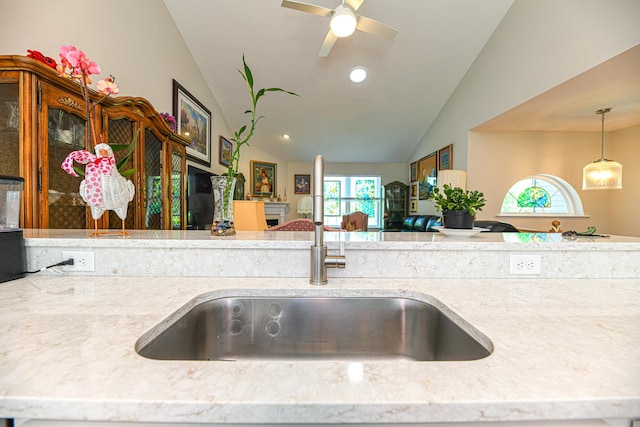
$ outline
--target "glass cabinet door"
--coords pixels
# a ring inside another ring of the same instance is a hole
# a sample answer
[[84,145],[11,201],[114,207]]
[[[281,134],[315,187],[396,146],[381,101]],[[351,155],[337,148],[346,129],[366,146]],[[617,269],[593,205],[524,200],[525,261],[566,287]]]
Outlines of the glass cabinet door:
[[[42,211],[47,213],[41,219],[41,226],[58,229],[82,229],[87,227],[87,212],[86,205],[79,193],[79,188],[83,177],[74,177],[70,175],[61,168],[62,163],[71,152],[86,149],[86,121],[83,114],[84,101],[80,98],[76,98],[52,88],[43,88],[43,102],[42,111],[47,123],[46,132],[47,143],[41,154],[42,173],[44,178],[42,182],[43,202],[47,207]],[[83,171],[85,166],[78,165]]]
[[163,229],[164,217],[163,206],[164,196],[162,182],[163,169],[162,158],[162,141],[150,130],[145,128],[144,137],[144,180],[143,184],[144,204],[144,224],[143,228],[158,230]]
[[183,182],[183,167],[184,156],[178,151],[174,149],[171,156],[171,178],[170,182],[171,190],[171,229],[178,230],[183,229],[183,197],[184,193]]
[[[136,122],[125,117],[121,118],[108,117],[106,130],[108,143],[112,147],[116,163],[120,162],[127,154],[129,145],[133,140],[136,128]],[[136,228],[135,218],[137,214],[135,201],[137,196],[134,194],[134,199],[129,204],[125,221],[125,227],[130,230]],[[114,211],[108,211],[108,223],[110,229],[120,229],[122,226],[122,221]],[[126,175],[128,171],[134,169],[134,156],[132,155],[122,168],[120,172]],[[125,176],[125,178],[131,180],[134,184],[134,189],[138,190],[135,180],[138,170],[134,174]],[[137,142],[141,141],[139,136]]]
[[20,150],[19,127],[20,122],[19,109],[19,84],[16,82],[7,82],[5,83],[0,83],[0,154],[0,175],[11,176],[21,176],[20,165]]
[[398,181],[395,181],[384,186],[385,192],[385,219],[384,224],[386,230],[395,229],[401,229],[406,212],[408,186],[405,184]]

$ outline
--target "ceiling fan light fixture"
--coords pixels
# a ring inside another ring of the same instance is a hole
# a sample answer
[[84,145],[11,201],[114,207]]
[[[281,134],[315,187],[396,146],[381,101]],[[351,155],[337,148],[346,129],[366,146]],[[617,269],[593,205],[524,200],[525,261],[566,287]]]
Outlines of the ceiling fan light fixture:
[[330,28],[334,35],[338,37],[347,37],[354,33],[357,23],[357,19],[355,14],[349,7],[342,5],[336,8],[330,22]]
[[599,190],[622,189],[622,164],[611,160],[604,159],[604,126],[605,114],[611,111],[611,108],[604,108],[596,111],[596,114],[602,115],[601,124],[601,158],[593,162],[586,165],[583,169],[583,190]]

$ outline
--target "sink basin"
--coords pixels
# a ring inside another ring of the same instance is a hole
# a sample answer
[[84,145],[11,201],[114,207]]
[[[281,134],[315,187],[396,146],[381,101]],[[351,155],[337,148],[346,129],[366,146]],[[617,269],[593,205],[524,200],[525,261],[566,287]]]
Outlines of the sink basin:
[[258,359],[305,360],[339,359],[358,360],[398,359],[421,361],[458,361],[481,359],[491,354],[494,347],[488,338],[435,298],[423,294],[419,299],[395,296],[373,297],[263,297],[247,296],[217,297],[213,295],[205,295],[197,298],[143,335],[136,343],[136,351],[146,358],[166,360],[215,360],[220,361]]

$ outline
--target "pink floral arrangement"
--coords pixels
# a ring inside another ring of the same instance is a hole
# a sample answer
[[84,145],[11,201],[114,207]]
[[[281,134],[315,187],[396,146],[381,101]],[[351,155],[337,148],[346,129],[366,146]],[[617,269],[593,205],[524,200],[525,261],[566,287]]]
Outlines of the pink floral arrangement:
[[[90,60],[86,54],[74,46],[61,46],[59,50],[60,62],[56,67],[59,77],[67,78],[79,84],[85,104],[85,112],[88,124],[88,141],[92,150],[105,141],[102,134],[98,137],[95,124],[95,107],[109,96],[119,94],[119,88],[112,75],[96,83],[96,90],[104,96],[92,103],[88,86],[93,83],[90,76],[100,74],[101,70],[98,64]],[[129,176],[136,172],[134,168],[123,170],[132,154],[139,132],[139,128],[135,132],[132,142],[126,147],[127,153],[116,165],[119,172],[124,176]],[[70,165],[79,155],[74,153],[81,153],[80,156],[84,156],[87,152],[81,150],[70,154]],[[72,166],[63,164],[62,168],[66,170]],[[73,168],[79,175],[84,173],[79,169]],[[116,149],[114,144],[113,149]]]
[[[95,127],[95,118],[93,114],[96,106],[108,96],[119,92],[119,88],[115,82],[115,78],[111,76],[97,82],[96,87],[97,91],[105,96],[94,103],[91,102],[89,91],[89,85],[92,84],[91,75],[100,74],[101,70],[98,64],[90,60],[88,56],[82,51],[73,46],[61,46],[59,50],[60,62],[56,68],[59,76],[70,79],[78,83],[81,89],[82,95],[85,101],[85,111],[89,125],[89,139],[95,147],[98,143]],[[102,136],[100,136],[100,142],[102,142]]]
[[174,116],[168,113],[160,113],[161,116],[168,125],[172,130],[173,132],[177,132],[177,122]]

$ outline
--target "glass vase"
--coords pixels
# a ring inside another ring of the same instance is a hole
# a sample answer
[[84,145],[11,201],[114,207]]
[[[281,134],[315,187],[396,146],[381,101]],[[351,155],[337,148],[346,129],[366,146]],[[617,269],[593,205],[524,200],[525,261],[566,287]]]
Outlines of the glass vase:
[[230,178],[225,175],[211,177],[214,202],[214,210],[211,234],[215,236],[228,236],[235,235],[236,233],[233,215],[233,198],[236,181],[236,177]]

